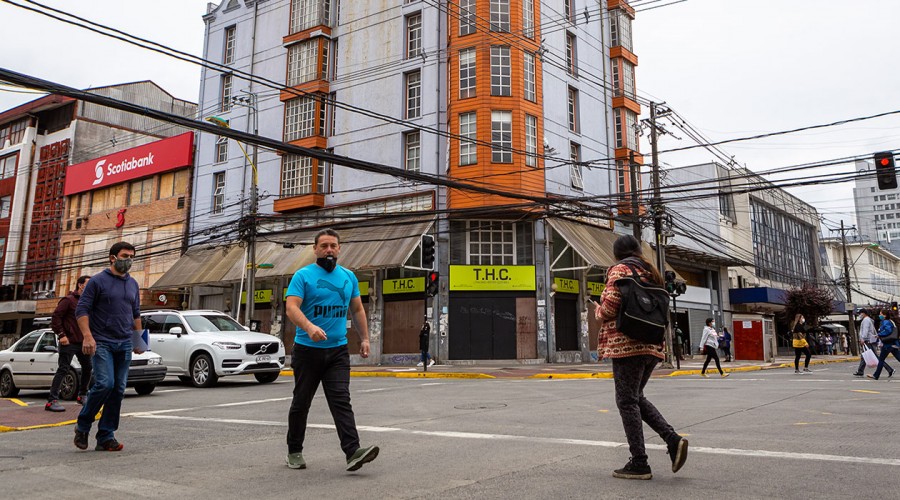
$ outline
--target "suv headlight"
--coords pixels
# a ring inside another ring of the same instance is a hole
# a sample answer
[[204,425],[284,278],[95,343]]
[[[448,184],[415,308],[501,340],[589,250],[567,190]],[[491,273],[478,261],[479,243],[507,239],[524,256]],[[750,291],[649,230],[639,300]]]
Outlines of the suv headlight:
[[148,365],[160,365],[162,361],[162,357],[150,357],[148,360]]
[[241,348],[241,344],[233,342],[215,341],[217,342],[212,342],[212,345],[220,349],[225,350],[237,350]]
[[283,342],[284,341],[279,340],[279,347],[281,351],[283,351],[285,350],[285,346]]

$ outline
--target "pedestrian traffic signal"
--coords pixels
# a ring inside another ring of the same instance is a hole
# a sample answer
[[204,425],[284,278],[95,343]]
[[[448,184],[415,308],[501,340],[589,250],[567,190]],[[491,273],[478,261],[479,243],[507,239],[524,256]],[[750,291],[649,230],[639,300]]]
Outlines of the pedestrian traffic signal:
[[421,238],[421,267],[427,269],[432,269],[434,264],[435,256],[435,240],[433,236],[425,234]]
[[426,278],[426,295],[429,297],[433,297],[438,293],[439,289],[439,274],[436,270],[431,272],[429,272]]
[[879,190],[895,189],[898,188],[898,182],[896,176],[894,157],[893,152],[879,152],[874,155],[874,159],[876,171],[877,182]]

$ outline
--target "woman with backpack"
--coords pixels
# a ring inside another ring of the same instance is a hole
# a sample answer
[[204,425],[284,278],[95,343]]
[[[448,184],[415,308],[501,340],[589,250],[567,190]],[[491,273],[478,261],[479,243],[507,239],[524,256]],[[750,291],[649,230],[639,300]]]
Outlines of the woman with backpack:
[[888,378],[892,377],[895,370],[886,363],[886,359],[889,354],[893,354],[896,359],[900,362],[900,343],[898,334],[899,332],[892,313],[889,309],[881,309],[879,312],[880,325],[877,333],[882,345],[881,351],[879,355],[879,361],[874,375],[869,374],[867,377],[878,380],[883,368],[886,368],[888,372]]
[[800,375],[799,362],[801,355],[805,353],[805,359],[803,372],[811,372],[808,368],[811,356],[809,343],[806,339],[805,319],[802,314],[797,313],[790,326],[792,333],[792,345],[795,351],[795,373]]
[[722,370],[719,358],[717,352],[719,346],[718,335],[714,327],[715,325],[713,318],[707,318],[705,326],[701,337],[700,344],[703,353],[707,356],[701,371],[701,376],[707,377],[706,372],[708,366],[711,360],[715,360],[716,367],[723,378],[730,375]]
[[677,472],[683,465],[687,457],[688,441],[677,434],[674,429],[650,401],[644,395],[643,391],[655,367],[664,357],[662,344],[645,343],[627,336],[617,328],[617,320],[622,302],[622,295],[616,281],[632,276],[632,269],[644,283],[661,286],[663,280],[658,270],[642,255],[640,242],[630,234],[619,237],[613,244],[613,253],[618,262],[608,269],[606,284],[599,303],[595,307],[595,317],[601,321],[598,343],[599,359],[610,358],[612,363],[616,403],[620,413],[629,446],[631,457],[624,467],[613,472],[613,477],[629,479],[651,479],[652,475],[645,448],[643,430],[644,421],[665,441],[672,464],[672,471]]

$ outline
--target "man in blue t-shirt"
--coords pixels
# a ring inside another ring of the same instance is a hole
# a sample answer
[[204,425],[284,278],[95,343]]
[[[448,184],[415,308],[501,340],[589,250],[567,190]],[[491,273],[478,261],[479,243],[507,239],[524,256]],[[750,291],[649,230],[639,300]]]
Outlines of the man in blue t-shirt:
[[306,469],[302,453],[309,409],[314,396],[321,382],[347,461],[347,471],[354,471],[376,458],[379,452],[378,446],[361,447],[350,400],[349,388],[350,378],[350,362],[347,340],[346,319],[349,311],[360,335],[360,355],[367,359],[370,349],[365,311],[360,296],[358,281],[353,272],[336,264],[340,248],[338,232],[327,228],[317,234],[314,241],[314,253],[318,261],[298,270],[291,279],[286,296],[286,315],[297,327],[291,362],[295,383],[288,419],[287,443],[288,447],[287,466],[293,469]]

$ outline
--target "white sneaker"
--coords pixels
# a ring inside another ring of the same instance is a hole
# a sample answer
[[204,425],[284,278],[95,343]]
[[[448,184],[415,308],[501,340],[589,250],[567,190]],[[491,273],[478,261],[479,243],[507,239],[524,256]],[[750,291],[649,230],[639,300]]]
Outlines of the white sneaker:
[[419,361],[421,362],[418,362],[416,366],[418,367],[422,367],[423,366],[423,362]]
[[428,363],[428,367],[430,367],[434,365],[435,363],[434,359],[430,359]]

